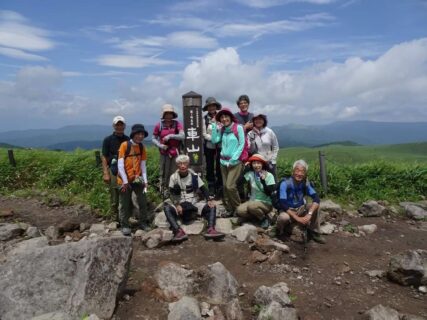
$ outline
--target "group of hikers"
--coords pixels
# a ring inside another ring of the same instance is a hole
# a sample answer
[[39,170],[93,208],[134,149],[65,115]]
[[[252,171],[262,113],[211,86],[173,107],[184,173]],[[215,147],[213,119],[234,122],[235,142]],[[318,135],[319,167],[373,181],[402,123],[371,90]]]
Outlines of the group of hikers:
[[[204,236],[208,239],[220,239],[225,236],[215,229],[217,213],[216,201],[221,199],[226,211],[222,216],[229,217],[236,217],[239,224],[248,221],[255,222],[266,230],[275,221],[275,235],[280,238],[290,234],[293,226],[298,225],[306,229],[308,238],[320,243],[326,242],[319,234],[319,196],[307,178],[308,164],[303,160],[298,160],[293,164],[291,177],[277,179],[276,163],[279,149],[278,141],[274,132],[268,127],[267,115],[249,113],[250,100],[247,95],[241,95],[236,101],[239,111],[235,113],[224,107],[213,97],[207,98],[202,110],[206,113],[203,118],[203,135],[207,188],[201,177],[190,168],[190,159],[180,148],[185,139],[184,126],[177,120],[178,115],[172,105],[166,103],[162,108],[160,121],[155,126],[152,136],[153,143],[160,151],[159,184],[160,190],[168,196],[163,205],[165,216],[174,234],[172,242],[180,242],[189,238],[177,221],[186,224],[200,216],[207,220],[207,228]],[[143,140],[149,135],[142,124],[136,124],[131,127],[130,137],[125,135],[126,122],[122,116],[116,116],[113,120],[113,133],[104,139],[102,149],[103,180],[110,185],[111,199],[111,209],[120,225],[123,235],[132,235],[129,221],[132,211],[132,192],[135,194],[139,208],[137,219],[141,230],[148,230],[150,223],[148,216],[146,194],[149,183],[146,168],[147,155]],[[277,211],[276,219],[270,214],[273,210]],[[309,204],[306,199],[307,196],[312,198]]]

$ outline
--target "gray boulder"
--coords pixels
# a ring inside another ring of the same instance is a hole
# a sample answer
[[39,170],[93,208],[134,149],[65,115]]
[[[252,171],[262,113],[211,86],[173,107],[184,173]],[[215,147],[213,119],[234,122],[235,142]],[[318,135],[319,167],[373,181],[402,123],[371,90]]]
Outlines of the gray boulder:
[[335,217],[342,214],[343,211],[341,206],[338,204],[337,204],[330,200],[323,200],[320,202],[320,206],[319,209],[322,214],[322,216],[328,216],[330,215]]
[[173,238],[173,234],[171,230],[167,230],[159,228],[152,230],[142,236],[142,242],[146,247],[151,248],[155,248],[167,243]]
[[320,226],[320,233],[324,235],[328,235],[333,233],[337,230],[337,226],[334,224],[327,222],[326,223]]
[[427,285],[427,250],[409,250],[405,252],[391,257],[389,264],[387,275],[390,280],[406,286],[412,285],[416,286]]
[[243,312],[242,311],[239,301],[239,299],[235,298],[230,301],[230,302],[226,304],[225,309],[225,315],[227,320],[244,320]]
[[0,241],[7,241],[19,236],[23,234],[25,230],[21,228],[22,227],[17,224],[9,223],[0,223]]
[[277,302],[272,301],[267,307],[263,308],[259,314],[257,319],[260,320],[267,320],[265,319],[274,320],[298,320],[298,317],[296,309],[287,307],[283,307]]
[[57,240],[59,237],[59,229],[57,227],[53,226],[49,226],[45,231],[45,235],[48,239],[53,240]]
[[288,307],[292,305],[292,303],[288,295],[290,291],[286,283],[280,282],[271,287],[263,286],[259,287],[256,291],[254,295],[255,301],[257,304],[265,306],[270,304],[270,303],[274,302],[278,303],[281,307]]
[[41,235],[41,234],[37,227],[31,226],[26,230],[26,235],[31,238],[33,238],[40,237]]
[[363,319],[368,320],[399,320],[399,313],[395,310],[391,308],[386,307],[380,304],[379,304],[364,313],[363,318]]
[[358,226],[358,230],[361,231],[362,231],[367,234],[371,234],[375,232],[377,229],[377,225],[373,224],[369,224],[371,225],[366,225]]
[[233,230],[233,226],[230,218],[218,218],[216,221],[216,230],[219,232],[226,234],[231,234]]
[[199,305],[196,299],[191,297],[185,296],[176,302],[170,304],[169,307],[170,311],[168,315],[168,320],[201,320],[201,315]]
[[230,272],[226,269],[222,263],[218,262],[212,264],[200,269],[198,273],[199,278],[198,281],[200,289],[200,294],[205,297],[208,302],[214,304],[224,304],[228,303],[232,299],[237,297],[237,289],[239,285],[237,281]]
[[166,301],[175,301],[187,295],[193,294],[194,289],[195,285],[194,284],[193,271],[184,268],[177,264],[173,262],[163,262],[160,266],[154,277],[161,291],[163,296]]
[[372,200],[369,201],[364,203],[363,203],[361,207],[357,211],[362,215],[366,217],[377,217],[381,216],[387,212],[387,209],[376,201]]
[[66,243],[55,246],[44,246],[37,248],[30,246],[28,250],[23,249],[10,256],[0,267],[0,319],[5,320],[12,320],[26,319],[52,312],[62,312],[79,319],[85,313],[95,313],[101,318],[110,318],[115,308],[117,295],[123,290],[127,279],[132,251],[132,239],[127,237],[113,237],[111,238],[101,238],[74,243]]
[[407,216],[412,219],[417,220],[422,220],[427,219],[427,211],[419,206],[413,204],[409,204],[404,207]]
[[245,242],[249,241],[256,238],[257,236],[257,228],[254,226],[250,224],[245,224],[242,226],[237,228],[232,231],[232,236],[236,237],[238,241]]
[[52,312],[46,314],[34,317],[30,320],[75,320],[75,318],[65,313],[61,312]]

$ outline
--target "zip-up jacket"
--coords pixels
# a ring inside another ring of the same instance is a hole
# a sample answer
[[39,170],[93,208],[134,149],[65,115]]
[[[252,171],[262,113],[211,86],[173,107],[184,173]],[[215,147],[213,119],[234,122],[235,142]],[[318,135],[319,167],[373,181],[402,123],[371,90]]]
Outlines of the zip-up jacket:
[[237,138],[232,129],[233,123],[229,126],[225,128],[223,135],[221,130],[216,123],[212,123],[212,131],[211,142],[215,144],[221,142],[221,158],[220,163],[224,166],[233,166],[242,162],[239,159],[244,147],[245,141],[245,136],[243,127],[240,125],[237,126],[238,138]]
[[264,127],[259,131],[255,128],[251,130],[248,134],[249,141],[250,145],[250,154],[254,154],[256,153],[260,154],[269,162],[276,165],[277,155],[278,157],[279,146],[277,138],[274,132],[268,127]]

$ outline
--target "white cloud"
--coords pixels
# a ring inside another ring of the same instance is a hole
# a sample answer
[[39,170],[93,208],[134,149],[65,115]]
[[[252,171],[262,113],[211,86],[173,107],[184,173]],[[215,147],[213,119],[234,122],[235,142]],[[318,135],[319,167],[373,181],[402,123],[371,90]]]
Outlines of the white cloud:
[[10,11],[0,11],[0,46],[21,50],[36,51],[42,51],[52,49],[54,46],[54,42],[49,39],[50,33],[43,29],[32,26],[29,23],[23,16],[18,13]]
[[334,19],[334,17],[326,13],[318,13],[290,19],[288,20],[280,20],[271,22],[259,23],[239,23],[225,24],[216,30],[219,36],[259,36],[265,34],[276,34],[301,31],[316,27],[320,27],[325,25]]
[[213,48],[218,46],[216,39],[211,37],[206,36],[199,32],[189,31],[174,32],[162,37],[158,36],[154,37],[138,38],[133,38],[122,41],[118,39],[110,39],[109,42],[113,43],[114,47],[120,49],[125,54],[107,55],[99,56],[96,60],[101,65],[125,68],[143,68],[152,65],[163,65],[174,64],[173,61],[158,58],[164,51],[172,48],[203,49]]
[[97,58],[96,60],[100,65],[113,67],[128,68],[142,68],[155,65],[159,66],[162,65],[167,65],[175,63],[172,61],[161,59],[154,57],[147,57],[132,55],[104,55]]
[[138,83],[130,85],[122,82],[118,83],[117,94],[111,93],[113,97],[98,101],[63,91],[62,84],[67,73],[52,67],[25,67],[19,71],[14,81],[0,81],[0,108],[3,112],[2,123],[7,125],[14,119],[27,119],[27,121],[61,121],[56,127],[69,123],[78,123],[109,122],[112,115],[119,113],[130,119],[134,119],[145,124],[152,124],[159,119],[161,106],[165,103],[173,103],[180,113],[182,94],[192,90],[202,94],[204,98],[214,96],[226,106],[230,106],[236,111],[235,99],[241,94],[246,93],[251,97],[251,111],[267,113],[270,125],[278,125],[288,123],[300,123],[311,124],[331,122],[339,119],[352,120],[361,119],[383,121],[427,121],[427,52],[427,37],[395,45],[377,58],[370,60],[352,56],[341,63],[326,62],[309,67],[298,72],[283,70],[268,71],[267,65],[257,61],[249,63],[242,60],[237,50],[232,48],[222,48],[211,52],[188,64],[180,74],[151,74]]
[[99,26],[91,28],[85,28],[90,30],[92,30],[91,29],[102,32],[109,33],[114,33],[121,30],[125,30],[132,29],[140,27],[140,25],[102,25],[100,26]]
[[244,5],[255,8],[268,8],[278,6],[280,6],[292,3],[306,3],[318,5],[323,5],[332,3],[336,1],[337,0],[234,0],[237,2],[243,5]]
[[262,64],[247,64],[241,61],[235,48],[220,49],[207,55],[197,62],[193,62],[185,68],[180,86],[182,92],[190,89],[203,94],[216,96],[220,101],[232,103],[240,93],[248,93],[252,99],[252,110],[269,114],[272,123],[279,124],[284,121],[310,123],[334,121],[338,118],[351,120],[356,119],[406,121],[427,120],[427,92],[424,87],[427,83],[427,38],[399,44],[391,48],[376,60],[363,60],[359,58],[350,58],[342,63],[330,63],[320,64],[298,72],[279,71],[268,74]]
[[44,57],[37,55],[28,53],[24,51],[23,50],[10,48],[0,47],[0,54],[6,56],[13,58],[24,60],[33,61],[44,61],[49,60]]

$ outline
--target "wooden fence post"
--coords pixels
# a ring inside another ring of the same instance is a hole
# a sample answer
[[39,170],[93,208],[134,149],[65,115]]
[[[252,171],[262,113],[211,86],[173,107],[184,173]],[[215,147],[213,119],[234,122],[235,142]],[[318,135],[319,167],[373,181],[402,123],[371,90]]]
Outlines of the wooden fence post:
[[102,161],[101,163],[100,151],[98,150],[96,151],[95,152],[96,165],[97,167],[101,166]]
[[320,178],[322,187],[325,194],[327,193],[328,186],[327,185],[327,175],[325,158],[325,154],[321,151],[319,151],[319,156],[320,174]]
[[8,152],[8,156],[10,165],[13,165],[11,166],[16,167],[16,162],[14,156],[13,149],[9,149]]

